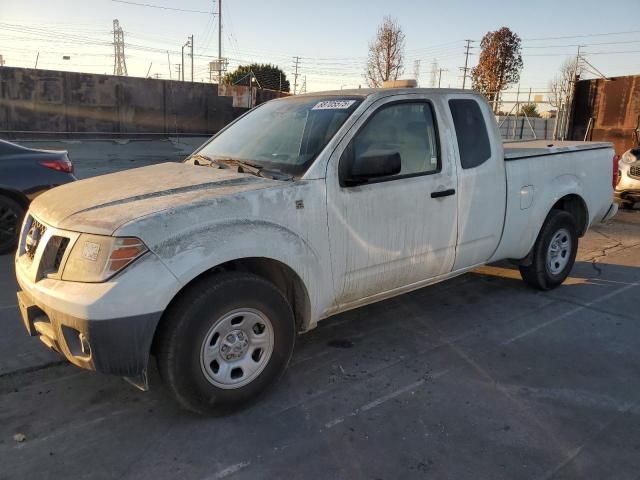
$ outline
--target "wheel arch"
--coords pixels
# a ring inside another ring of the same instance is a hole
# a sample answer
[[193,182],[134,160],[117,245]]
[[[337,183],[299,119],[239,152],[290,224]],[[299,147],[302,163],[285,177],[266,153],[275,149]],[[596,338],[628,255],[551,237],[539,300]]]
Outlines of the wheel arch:
[[553,209],[565,211],[572,215],[576,222],[576,225],[578,229],[578,233],[580,237],[584,236],[589,226],[589,213],[587,205],[584,199],[579,195],[575,193],[571,193],[564,196],[555,202],[547,214],[548,215]]
[[296,325],[296,330],[300,332],[308,329],[311,323],[311,300],[306,285],[298,273],[291,267],[276,259],[264,257],[243,257],[221,263],[201,273],[186,284],[175,294],[167,306],[155,329],[151,352],[155,351],[158,335],[162,328],[166,312],[189,290],[197,287],[198,283],[215,281],[215,276],[220,273],[233,271],[251,273],[272,283],[284,294],[292,308]]

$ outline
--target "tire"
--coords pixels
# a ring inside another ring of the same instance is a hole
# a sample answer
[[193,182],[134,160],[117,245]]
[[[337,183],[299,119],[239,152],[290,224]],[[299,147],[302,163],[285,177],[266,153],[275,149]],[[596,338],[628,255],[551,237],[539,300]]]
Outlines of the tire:
[[166,310],[161,326],[156,351],[158,365],[161,376],[180,405],[189,410],[201,414],[226,413],[254,399],[277,381],[287,367],[293,351],[296,336],[295,323],[291,307],[283,294],[274,285],[260,277],[251,274],[232,272],[212,275],[195,284]]
[[578,237],[576,224],[574,219],[569,213],[559,210],[552,210],[545,221],[532,250],[531,264],[526,266],[520,265],[519,269],[523,280],[532,287],[541,290],[549,290],[557,287],[562,284],[569,274],[575,262],[578,246]]
[[20,227],[25,214],[25,210],[21,205],[11,198],[0,195],[0,254],[4,254],[14,252],[20,232]]

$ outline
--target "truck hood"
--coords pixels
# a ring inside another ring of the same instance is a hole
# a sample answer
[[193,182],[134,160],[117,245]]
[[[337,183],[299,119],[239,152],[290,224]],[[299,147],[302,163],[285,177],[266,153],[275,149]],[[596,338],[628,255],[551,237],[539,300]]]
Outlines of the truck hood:
[[78,232],[111,235],[122,225],[141,217],[186,205],[252,190],[262,189],[281,184],[282,182],[235,172],[229,169],[220,169],[177,163],[164,163],[101,176],[64,185],[46,192],[35,199],[30,208],[30,212],[41,221],[54,227]]

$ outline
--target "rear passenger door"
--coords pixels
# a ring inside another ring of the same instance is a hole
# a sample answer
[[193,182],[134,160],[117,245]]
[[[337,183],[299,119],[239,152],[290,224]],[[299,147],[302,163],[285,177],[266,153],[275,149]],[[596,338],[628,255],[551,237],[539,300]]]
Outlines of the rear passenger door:
[[502,233],[506,204],[506,184],[502,146],[491,140],[493,136],[501,143],[497,129],[486,127],[494,124],[493,114],[487,104],[469,95],[450,95],[447,101],[455,132],[458,166],[458,240],[454,270],[460,269],[486,262],[492,255],[498,246]]

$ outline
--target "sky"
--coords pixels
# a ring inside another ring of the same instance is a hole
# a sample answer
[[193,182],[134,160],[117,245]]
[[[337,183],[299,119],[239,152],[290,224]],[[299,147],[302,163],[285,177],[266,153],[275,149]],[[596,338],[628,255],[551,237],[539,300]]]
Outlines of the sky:
[[[416,61],[420,62],[418,80],[420,86],[430,86],[432,65],[435,59],[442,70],[441,86],[456,88],[461,86],[465,39],[474,40],[469,66],[477,64],[479,43],[485,33],[507,26],[522,38],[524,68],[520,80],[521,95],[544,93],[563,61],[576,55],[578,44],[588,61],[606,76],[640,74],[640,0],[590,0],[482,1],[460,0],[438,1],[378,0],[358,1],[325,0],[321,2],[223,0],[223,56],[229,58],[230,69],[249,62],[270,62],[282,67],[293,85],[293,57],[299,56],[299,89],[306,78],[306,91],[316,91],[365,86],[363,75],[368,46],[384,16],[389,15],[397,19],[406,36],[404,78],[415,78]],[[209,81],[208,62],[217,57],[218,41],[216,0],[130,0],[137,3],[191,11],[170,10],[112,0],[0,0],[0,52],[7,66],[34,67],[37,58],[39,68],[113,74],[113,19],[118,19],[125,33],[127,71],[130,76],[155,76],[166,79],[177,77],[176,66],[181,60],[180,50],[189,35],[194,35],[195,52],[194,75],[196,81]],[[190,78],[190,63],[186,58],[186,79]]]

